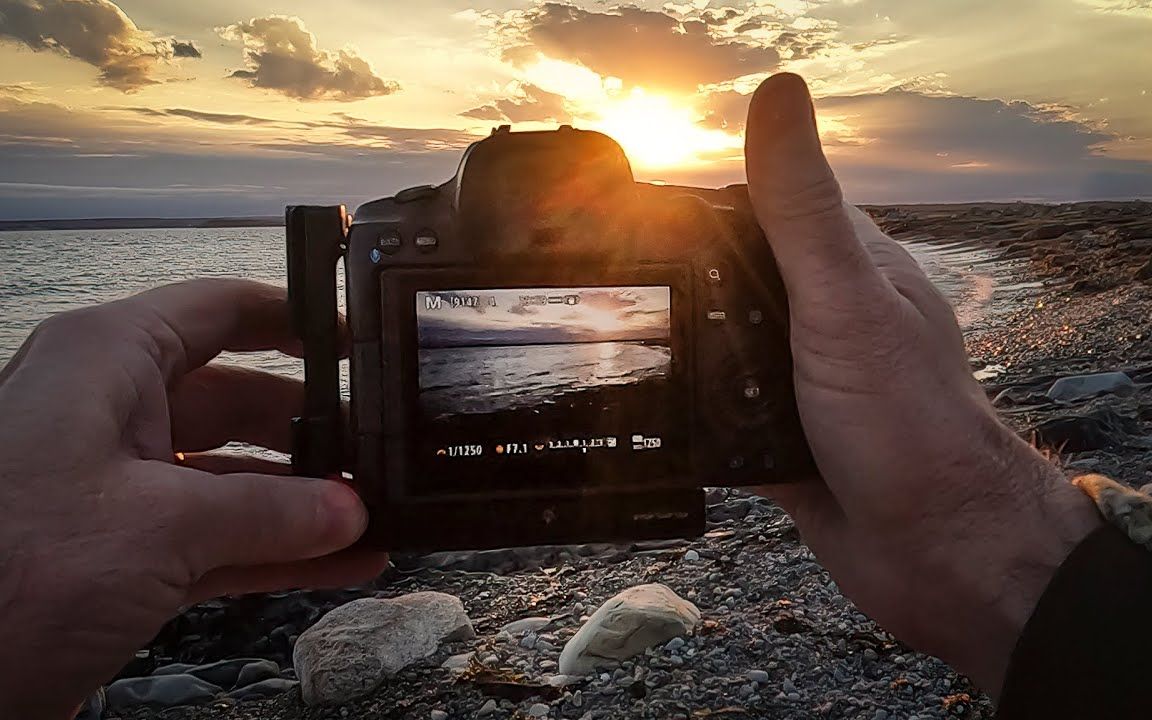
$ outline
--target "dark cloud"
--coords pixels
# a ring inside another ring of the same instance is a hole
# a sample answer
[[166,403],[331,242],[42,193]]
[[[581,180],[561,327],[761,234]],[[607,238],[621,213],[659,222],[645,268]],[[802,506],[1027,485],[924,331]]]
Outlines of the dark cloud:
[[700,17],[701,21],[710,26],[714,26],[723,25],[740,16],[741,12],[733,8],[727,8],[721,11],[719,10],[709,10],[702,13]]
[[463,112],[461,116],[487,121],[534,122],[545,122],[572,123],[572,114],[567,110],[564,96],[546,91],[534,85],[524,83],[517,86],[513,97],[500,99],[492,103]]
[[958,96],[930,95],[897,89],[885,93],[823,98],[816,103],[819,114],[839,119],[853,130],[847,136],[827,138],[831,144],[866,147],[869,153],[889,153],[894,161],[927,161],[931,159],[951,167],[980,162],[990,168],[1033,169],[1087,161],[1100,154],[1098,148],[1118,138],[1069,117],[1058,109],[1041,108],[1026,103]]
[[224,114],[181,108],[110,107],[103,109],[153,117],[181,118],[209,124],[264,127],[299,133],[301,141],[286,142],[282,141],[257,143],[252,146],[295,152],[305,152],[312,148],[332,147],[332,140],[307,141],[308,133],[318,130],[334,132],[340,139],[334,143],[349,147],[378,148],[383,147],[411,152],[432,151],[446,149],[462,149],[479,137],[466,131],[442,128],[406,128],[376,124],[342,113],[333,114],[332,120],[316,121],[286,121],[241,114]]
[[199,59],[203,57],[202,52],[198,49],[192,41],[172,41],[172,48],[174,57],[181,58],[190,58]]
[[[863,202],[932,202],[1027,199],[1058,200],[1152,197],[1152,162],[1111,157],[1108,150],[1122,144],[1125,139],[1077,120],[1059,108],[1038,107],[1027,103],[959,96],[943,96],[896,89],[882,93],[818,98],[817,111],[824,121],[824,142],[829,158],[851,199]],[[722,91],[708,95],[701,107],[707,124],[742,132],[750,95]],[[718,171],[706,181],[715,185],[741,180],[742,168],[730,166],[726,174]]]
[[180,117],[210,123],[237,125],[275,125],[280,123],[273,120],[240,114],[227,114],[207,112],[180,108],[170,109],[163,109],[139,107],[131,107],[127,108],[105,108],[109,110],[119,110],[152,117]]
[[367,61],[348,48],[335,53],[319,49],[313,36],[298,18],[270,16],[235,24],[220,30],[225,38],[242,41],[247,68],[232,72],[231,77],[247,81],[253,86],[273,90],[297,99],[350,101],[396,93],[400,88],[398,83],[378,77]]
[[681,20],[665,13],[623,6],[601,13],[559,3],[546,3],[507,20],[500,32],[518,38],[505,52],[505,59],[514,63],[530,62],[537,52],[553,58],[579,63],[604,76],[619,77],[625,84],[677,91],[695,91],[699,85],[719,83],[746,75],[771,71],[779,65],[780,56],[775,48],[741,40],[713,36],[706,20]]
[[54,52],[83,61],[99,69],[101,83],[125,91],[132,91],[157,82],[153,77],[159,64],[174,58],[197,58],[201,56],[192,43],[159,37],[141,29],[115,4],[107,0],[0,0],[0,38],[18,42],[36,51]]
[[706,95],[701,102],[701,109],[703,117],[699,123],[709,128],[737,131],[743,129],[751,96],[734,91],[718,91]]

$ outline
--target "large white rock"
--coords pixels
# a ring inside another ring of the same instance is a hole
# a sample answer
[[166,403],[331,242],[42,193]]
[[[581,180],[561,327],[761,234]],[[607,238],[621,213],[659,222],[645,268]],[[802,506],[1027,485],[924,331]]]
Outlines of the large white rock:
[[342,703],[370,693],[386,678],[415,661],[433,654],[443,642],[474,638],[475,632],[460,600],[454,596],[435,592],[420,592],[390,599],[360,599],[334,609],[298,637],[293,654],[293,661],[304,701],[312,705]]
[[700,622],[700,612],[693,604],[681,598],[669,588],[661,584],[648,584],[627,589],[604,603],[568,642],[561,653],[558,670],[560,674],[583,676],[600,667],[611,666],[643,652],[649,647],[666,642],[691,631]]
[[1090,398],[1100,394],[1117,392],[1133,388],[1135,384],[1128,375],[1122,372],[1105,372],[1093,374],[1063,377],[1055,381],[1047,392],[1047,396],[1054,401],[1063,401],[1070,402]]

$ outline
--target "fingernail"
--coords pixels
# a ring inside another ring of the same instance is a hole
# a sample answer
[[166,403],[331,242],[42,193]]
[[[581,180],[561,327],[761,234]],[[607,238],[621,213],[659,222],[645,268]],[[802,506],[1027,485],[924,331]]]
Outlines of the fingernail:
[[815,129],[815,118],[812,100],[806,85],[800,76],[790,73],[781,73],[770,77],[763,82],[757,90],[752,101],[750,125],[757,126],[777,137],[802,131]]
[[357,540],[367,527],[368,518],[366,509],[355,490],[342,483],[333,481],[318,481],[326,484],[322,495],[327,527],[334,536],[346,539],[348,544]]

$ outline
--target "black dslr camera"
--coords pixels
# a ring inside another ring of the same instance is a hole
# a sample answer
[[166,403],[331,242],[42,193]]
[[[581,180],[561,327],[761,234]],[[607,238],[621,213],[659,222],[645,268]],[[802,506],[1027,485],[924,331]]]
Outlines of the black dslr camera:
[[[563,127],[557,131],[513,133],[505,126],[466,150],[455,178],[440,186],[415,187],[360,207],[350,223],[342,207],[292,206],[286,212],[289,288],[296,328],[305,348],[306,410],[294,423],[294,465],[298,475],[338,477],[348,470],[372,518],[364,543],[389,550],[423,551],[689,537],[704,532],[704,487],[761,485],[801,480],[817,474],[794,406],[786,295],[768,244],[752,215],[745,186],[709,190],[636,183],[622,148],[602,134]],[[336,262],[345,261],[350,350],[337,334]],[[338,361],[350,351],[351,415],[342,413]]]

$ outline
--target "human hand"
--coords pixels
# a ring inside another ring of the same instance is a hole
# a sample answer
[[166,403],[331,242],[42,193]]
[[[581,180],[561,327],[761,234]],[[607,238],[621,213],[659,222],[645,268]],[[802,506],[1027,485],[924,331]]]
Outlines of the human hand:
[[[67,719],[90,693],[107,680],[183,606],[220,595],[300,587],[349,585],[375,576],[387,562],[383,555],[356,550],[339,553],[362,534],[367,515],[355,492],[338,482],[285,477],[290,469],[272,461],[193,454],[239,440],[282,452],[289,448],[289,419],[302,408],[303,384],[271,374],[206,364],[223,350],[296,350],[284,290],[241,280],[200,280],[160,288],[125,300],[62,314],[43,322],[0,374],[0,668],[0,717]],[[190,452],[184,465],[173,464],[174,451]]]
[[1060,472],[1001,423],[970,370],[962,338],[951,307],[904,249],[882,233],[863,212],[845,203],[838,184],[823,155],[808,90],[799,76],[783,74],[767,79],[753,96],[747,126],[746,159],[751,203],[775,253],[789,294],[795,387],[801,419],[825,484],[763,488],[793,516],[801,535],[844,592],[862,610],[903,641],[947,661],[990,694],[999,692],[1014,644],[1051,577],[1070,551],[1102,521],[1089,500],[1065,480]]

